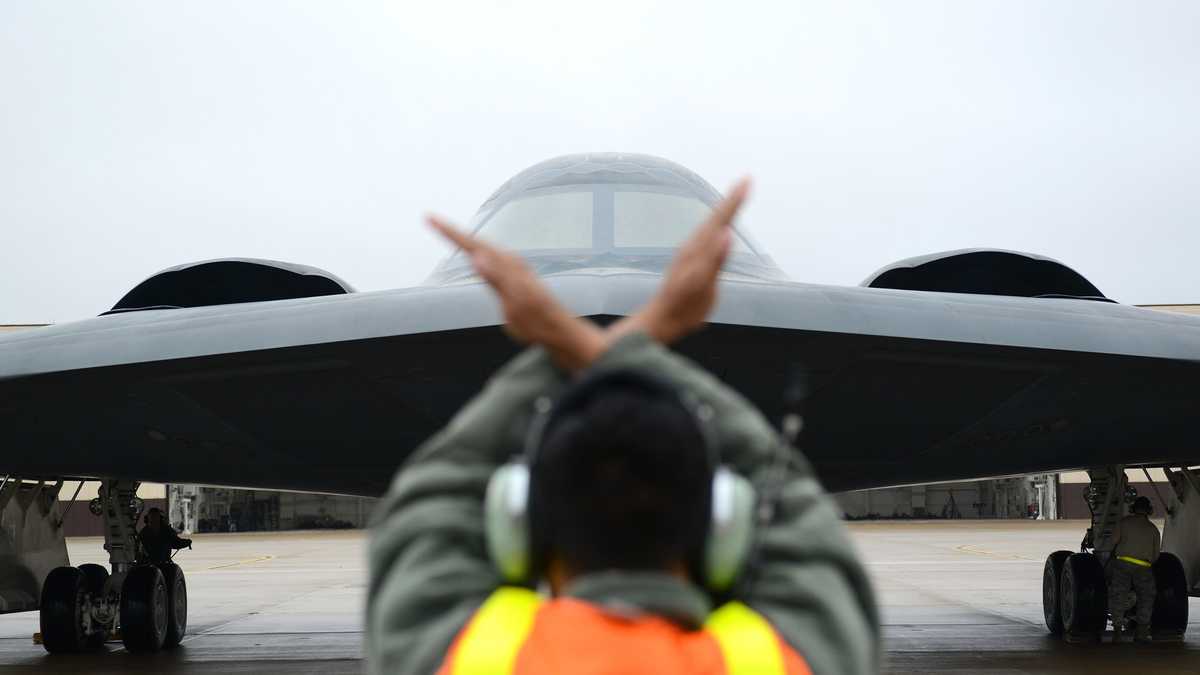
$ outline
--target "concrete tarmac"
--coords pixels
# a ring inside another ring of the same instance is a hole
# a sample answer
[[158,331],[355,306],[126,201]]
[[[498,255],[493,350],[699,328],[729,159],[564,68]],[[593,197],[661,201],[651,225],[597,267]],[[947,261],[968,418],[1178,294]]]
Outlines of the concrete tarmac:
[[[1047,635],[1041,615],[1041,576],[1044,557],[1054,549],[1075,549],[1087,525],[1081,521],[929,521],[850,523],[850,529],[872,573],[882,606],[887,673],[958,674],[1081,673],[1122,675],[1200,673],[1200,600],[1192,599],[1190,636],[1182,643],[1147,645],[1120,644],[1068,645]],[[102,653],[51,657],[30,640],[38,625],[37,613],[0,615],[0,673],[18,673],[359,673],[362,669],[362,612],[366,581],[364,533],[344,532],[244,533],[197,536],[195,550],[181,552],[177,558],[187,575],[190,608],[188,636],[179,649],[152,656],[127,654],[119,643],[110,643]],[[106,562],[101,539],[89,538],[68,541],[73,563]]]

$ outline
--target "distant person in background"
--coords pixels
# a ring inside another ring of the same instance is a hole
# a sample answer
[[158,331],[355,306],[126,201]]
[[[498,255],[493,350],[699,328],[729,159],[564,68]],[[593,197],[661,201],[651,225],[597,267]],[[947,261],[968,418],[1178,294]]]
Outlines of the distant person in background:
[[144,518],[144,527],[139,531],[138,536],[145,557],[144,561],[156,564],[170,561],[173,550],[184,548],[190,548],[193,540],[179,537],[178,533],[166,522],[160,509],[155,507],[148,510]]
[[1158,558],[1161,545],[1161,537],[1158,529],[1148,518],[1153,512],[1153,506],[1148,498],[1141,496],[1136,499],[1131,508],[1132,514],[1123,518],[1113,532],[1113,555],[1110,561],[1109,606],[1113,623],[1113,642],[1120,641],[1125,625],[1125,615],[1131,607],[1131,599],[1136,596],[1136,625],[1135,642],[1151,642],[1151,624],[1157,588],[1152,566]]
[[716,300],[718,273],[730,246],[730,223],[746,191],[740,185],[681,248],[656,295],[639,311],[605,329],[569,313],[521,259],[435,220],[434,227],[461,247],[499,298],[509,334],[532,347],[513,359],[439,432],[411,454],[378,509],[371,539],[366,641],[369,673],[559,673],[791,675],[876,673],[879,665],[879,620],[866,574],[809,464],[750,403],[705,370],[665,348],[703,325]]

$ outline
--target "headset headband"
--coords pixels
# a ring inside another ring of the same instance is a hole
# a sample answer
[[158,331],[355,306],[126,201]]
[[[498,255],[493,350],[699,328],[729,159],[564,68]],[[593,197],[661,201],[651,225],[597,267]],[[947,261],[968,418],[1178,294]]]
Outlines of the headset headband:
[[693,421],[704,446],[703,451],[710,470],[714,472],[719,465],[718,447],[711,427],[712,409],[693,395],[660,376],[632,369],[608,369],[588,374],[573,384],[552,403],[546,399],[539,399],[536,405],[535,417],[530,424],[523,451],[524,464],[532,468],[537,460],[547,433],[565,417],[580,410],[601,390],[608,387],[618,387],[642,392],[655,399],[675,403]]
[[746,563],[752,547],[757,496],[755,488],[747,479],[720,465],[719,448],[711,425],[713,409],[686,390],[659,376],[629,369],[609,369],[589,374],[566,389],[553,404],[548,397],[540,397],[535,404],[535,416],[530,422],[521,456],[497,469],[489,480],[485,501],[485,529],[489,554],[501,575],[510,582],[527,584],[540,575],[549,546],[538,525],[535,492],[531,479],[547,433],[552,432],[561,418],[579,412],[603,389],[624,390],[643,394],[652,400],[672,403],[687,414],[700,437],[704,459],[711,476],[708,531],[695,556],[687,562],[692,576],[714,590],[724,592],[736,581]]

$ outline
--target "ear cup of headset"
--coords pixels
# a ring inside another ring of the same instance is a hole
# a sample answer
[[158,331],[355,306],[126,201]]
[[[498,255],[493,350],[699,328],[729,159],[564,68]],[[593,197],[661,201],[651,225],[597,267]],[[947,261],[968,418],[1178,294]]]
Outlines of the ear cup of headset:
[[531,539],[529,516],[529,497],[530,475],[529,467],[523,463],[510,463],[501,467],[494,472],[488,483],[485,499],[485,529],[488,551],[495,566],[505,580],[511,583],[524,583],[528,581],[531,570]]
[[729,589],[740,575],[750,551],[753,537],[755,508],[757,499],[756,492],[750,481],[722,465],[714,473],[712,484],[712,517],[705,547],[703,566],[704,580],[708,587],[716,592]]

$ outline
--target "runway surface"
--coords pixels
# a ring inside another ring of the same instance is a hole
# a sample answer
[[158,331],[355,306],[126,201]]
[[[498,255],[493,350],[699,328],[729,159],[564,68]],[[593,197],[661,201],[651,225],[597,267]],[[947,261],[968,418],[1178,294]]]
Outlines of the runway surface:
[[[1145,645],[1068,645],[1047,636],[1043,625],[1040,594],[1043,559],[1053,549],[1075,549],[1086,525],[1081,521],[854,522],[850,527],[875,581],[882,607],[887,658],[885,673],[1022,673],[1153,674],[1200,673],[1200,599],[1192,599],[1190,635],[1185,643]],[[50,657],[30,639],[39,626],[36,612],[0,616],[0,672],[7,673],[356,673],[361,672],[362,608],[365,589],[365,538],[362,532],[305,532],[301,533],[245,533],[197,536],[195,549],[178,555],[189,584],[189,635],[179,649],[150,657],[125,653],[119,643],[111,643],[102,654]],[[72,563],[106,562],[99,538],[69,540]]]

